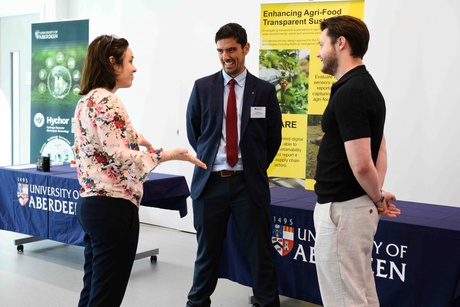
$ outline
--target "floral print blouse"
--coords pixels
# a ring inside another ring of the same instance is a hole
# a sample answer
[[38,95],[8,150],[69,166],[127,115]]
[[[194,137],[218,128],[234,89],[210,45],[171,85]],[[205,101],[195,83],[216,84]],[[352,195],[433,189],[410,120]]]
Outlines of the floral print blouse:
[[148,175],[160,162],[161,152],[152,153],[145,151],[139,151],[138,136],[131,122],[123,103],[114,93],[102,88],[92,90],[78,101],[75,112],[74,119],[75,128],[74,130],[77,173],[79,182],[81,186],[80,197],[97,196],[102,196],[127,199],[139,207],[143,194],[143,182],[148,179]]

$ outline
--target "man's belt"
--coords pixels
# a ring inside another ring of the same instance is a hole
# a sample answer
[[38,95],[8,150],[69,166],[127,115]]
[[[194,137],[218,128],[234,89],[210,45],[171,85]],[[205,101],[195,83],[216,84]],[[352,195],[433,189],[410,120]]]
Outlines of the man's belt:
[[226,170],[223,170],[219,171],[210,173],[214,176],[223,177],[229,177],[237,175],[243,173],[243,171],[238,171]]

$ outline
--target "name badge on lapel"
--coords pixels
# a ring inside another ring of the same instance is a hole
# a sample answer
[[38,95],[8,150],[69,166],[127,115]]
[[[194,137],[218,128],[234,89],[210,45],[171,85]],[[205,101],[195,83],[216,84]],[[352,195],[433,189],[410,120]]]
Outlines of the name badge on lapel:
[[258,106],[259,107],[251,107],[251,118],[265,118],[266,116],[266,107],[262,107]]

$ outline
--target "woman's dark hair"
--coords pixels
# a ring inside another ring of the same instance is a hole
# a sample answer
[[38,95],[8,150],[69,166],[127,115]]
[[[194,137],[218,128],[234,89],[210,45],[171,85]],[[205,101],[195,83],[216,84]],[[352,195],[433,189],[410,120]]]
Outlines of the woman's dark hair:
[[244,28],[240,25],[236,23],[228,23],[220,28],[217,32],[215,36],[215,43],[220,40],[228,38],[234,38],[241,46],[243,48],[246,46],[247,42],[247,34]]
[[367,51],[370,38],[370,35],[367,27],[365,23],[359,19],[355,17],[346,15],[342,15],[329,18],[321,22],[320,27],[322,31],[328,28],[327,35],[331,38],[331,42],[335,43],[337,39],[342,36],[346,38],[351,48],[351,56],[357,58],[355,57],[363,58]]
[[[82,74],[80,85],[80,95],[84,95],[93,89],[100,87],[109,89],[113,89],[116,84],[116,73],[114,69],[113,64],[123,65],[124,56],[129,44],[126,39],[117,37],[112,35],[102,35],[95,38],[88,47]],[[109,62],[112,55],[114,63]]]

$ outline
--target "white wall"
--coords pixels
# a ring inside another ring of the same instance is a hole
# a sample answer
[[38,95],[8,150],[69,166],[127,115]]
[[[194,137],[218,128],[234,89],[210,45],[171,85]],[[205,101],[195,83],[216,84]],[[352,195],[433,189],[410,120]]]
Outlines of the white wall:
[[389,153],[389,168],[385,188],[395,192],[399,199],[447,205],[460,207],[460,137],[460,122],[458,118],[460,111],[460,98],[458,73],[460,69],[458,58],[460,54],[460,1],[452,0],[433,1],[423,0],[398,1],[394,0],[388,1],[368,0],[365,6],[365,19],[371,31],[370,49],[365,61],[385,96],[388,110],[387,114],[386,131]]
[[[17,17],[4,17],[0,18],[0,56],[1,62],[0,69],[1,73],[0,82],[0,144],[3,144],[0,154],[0,165],[18,164],[30,160],[30,153],[29,149],[30,145],[30,96],[31,44],[31,32],[30,23],[39,21],[39,14],[28,14]],[[19,62],[19,73],[18,77],[19,89],[18,98],[15,106],[13,106],[11,89],[12,87],[11,68],[12,70],[11,55],[12,52],[18,52]],[[17,152],[13,161],[12,148],[6,144],[12,144],[12,138]],[[17,130],[12,136],[12,120],[11,115],[14,110],[15,119],[13,123]],[[12,28],[17,33],[21,33],[21,36],[17,36],[12,33]]]
[[[460,70],[460,63],[457,59],[460,52],[460,0],[439,0],[435,2],[426,0],[365,0],[365,18],[371,32],[370,48],[364,62],[379,85],[387,101],[387,120],[386,131],[389,160],[389,166],[385,188],[395,193],[399,199],[454,206],[460,206],[460,180],[456,178],[460,171],[460,164],[457,160],[460,155],[460,124],[457,117],[460,112],[460,93],[457,89],[457,74]],[[256,75],[258,70],[259,26],[260,3],[285,3],[310,1],[255,1],[239,0],[229,1],[183,0],[154,1],[132,0],[128,1],[116,0],[77,0],[59,1],[41,1],[47,15],[71,19],[90,18],[90,39],[101,34],[115,34],[128,39],[135,56],[135,64],[138,69],[133,86],[117,92],[122,98],[139,132],[143,133],[156,146],[167,148],[182,146],[189,148],[185,133],[185,109],[190,91],[195,79],[221,69],[215,49],[214,34],[220,26],[228,22],[237,22],[242,24],[248,32],[251,49],[246,62],[248,69]],[[180,220],[177,213],[142,207],[141,217],[145,221],[192,231],[192,214]],[[193,166],[180,162],[169,162],[158,167],[156,171],[184,175],[190,183]],[[0,0],[0,9],[5,6],[5,0]]]

